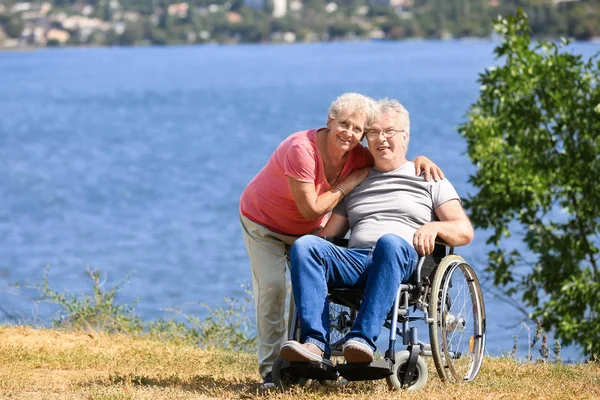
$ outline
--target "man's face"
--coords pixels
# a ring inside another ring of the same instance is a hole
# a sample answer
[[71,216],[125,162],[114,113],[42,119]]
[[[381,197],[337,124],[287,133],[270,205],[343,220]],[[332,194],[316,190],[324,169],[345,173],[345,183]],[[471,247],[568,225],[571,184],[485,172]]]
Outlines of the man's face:
[[383,114],[381,118],[373,122],[367,132],[367,139],[370,152],[374,158],[376,164],[381,163],[389,164],[389,162],[395,163],[405,160],[406,149],[408,136],[400,117],[390,114]]

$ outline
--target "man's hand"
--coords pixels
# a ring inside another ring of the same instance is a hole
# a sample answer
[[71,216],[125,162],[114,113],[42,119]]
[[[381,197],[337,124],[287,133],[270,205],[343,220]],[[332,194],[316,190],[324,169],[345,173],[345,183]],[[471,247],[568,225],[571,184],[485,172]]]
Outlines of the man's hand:
[[435,241],[438,233],[437,224],[436,222],[431,222],[424,225],[415,232],[413,239],[413,245],[416,250],[420,255],[424,256],[429,254],[433,252],[435,245]]
[[415,165],[416,171],[416,176],[420,176],[424,171],[425,175],[425,178],[428,182],[432,176],[435,181],[443,180],[445,177],[441,169],[431,160],[424,156],[418,156],[412,161]]

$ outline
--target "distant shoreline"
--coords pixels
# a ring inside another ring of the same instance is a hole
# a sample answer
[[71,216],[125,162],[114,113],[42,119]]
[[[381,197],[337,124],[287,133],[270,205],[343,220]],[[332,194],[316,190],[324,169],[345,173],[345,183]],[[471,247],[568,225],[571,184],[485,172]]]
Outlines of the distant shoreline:
[[[188,43],[176,43],[163,45],[141,44],[126,46],[80,45],[50,46],[27,46],[5,47],[0,46],[0,52],[24,52],[51,49],[85,49],[108,48],[143,48],[154,47],[154,48],[206,46],[224,46],[247,45],[286,45],[336,43],[369,42],[436,42],[498,42],[498,40],[492,37],[483,38],[467,36],[447,39],[443,39],[412,37],[397,40],[389,39],[369,39],[343,40],[301,42],[301,41],[289,43],[272,41],[268,42],[234,42],[236,43],[220,42]],[[588,40],[578,40],[572,39],[572,43],[581,43],[600,44],[600,37],[595,37]],[[563,38],[550,38],[540,37],[533,40],[552,42],[559,41]]]

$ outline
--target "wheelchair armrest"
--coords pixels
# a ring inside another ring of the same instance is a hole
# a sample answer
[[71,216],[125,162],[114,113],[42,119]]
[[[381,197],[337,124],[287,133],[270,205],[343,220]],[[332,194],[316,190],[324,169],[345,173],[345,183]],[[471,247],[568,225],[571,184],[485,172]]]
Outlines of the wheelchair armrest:
[[453,250],[453,247],[449,246],[437,238],[433,252],[426,256],[420,256],[415,271],[411,277],[411,281],[417,284],[421,283],[423,277],[429,277],[439,263],[447,254],[451,254]]
[[454,247],[450,245],[441,238],[438,235],[435,240],[436,245],[442,245],[446,247]]
[[334,244],[335,245],[342,247],[348,247],[349,241],[349,239],[343,237],[327,236],[323,236],[322,238]]
[[435,243],[436,243],[436,247],[441,246],[445,246],[443,247],[447,248],[447,253],[449,254],[453,254],[454,252],[454,248],[457,246],[451,245],[438,236],[436,236]]
[[[348,247],[349,243],[349,239],[344,237],[330,236],[322,236],[322,238],[338,246],[343,247]],[[446,243],[441,238],[437,237],[435,242],[436,244],[435,248],[434,253],[439,255],[439,254],[443,253],[444,256],[446,252],[446,248],[452,249],[453,247]]]

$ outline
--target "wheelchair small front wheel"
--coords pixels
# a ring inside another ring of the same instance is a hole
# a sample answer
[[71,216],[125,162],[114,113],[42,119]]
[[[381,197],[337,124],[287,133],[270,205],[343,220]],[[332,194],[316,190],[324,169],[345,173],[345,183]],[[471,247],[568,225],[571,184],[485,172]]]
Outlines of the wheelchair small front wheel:
[[294,385],[303,386],[307,385],[310,379],[297,377],[291,375],[282,369],[284,360],[279,356],[275,361],[272,368],[271,374],[273,381],[274,385],[279,388],[286,389]]
[[406,350],[396,353],[393,374],[385,379],[390,390],[402,390],[415,391],[423,389],[428,379],[428,373],[427,366],[424,360],[421,356],[418,356],[414,372],[411,380],[407,386],[403,388],[402,381],[407,369],[410,356],[410,352]]

